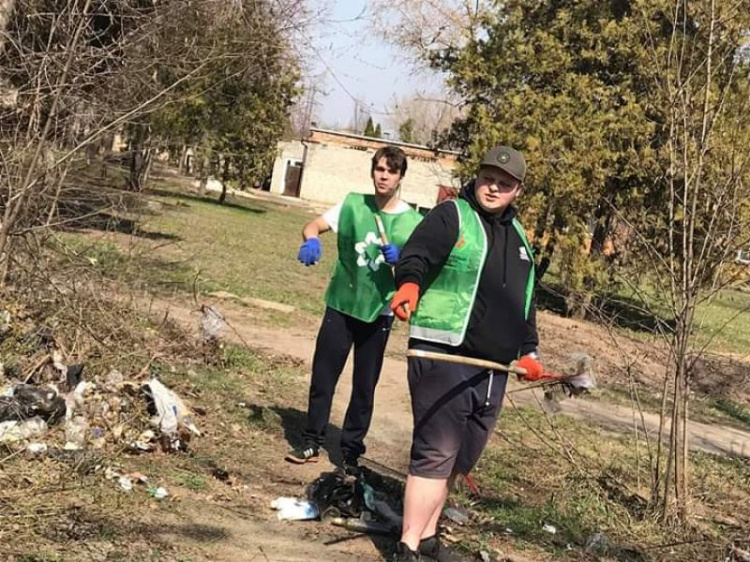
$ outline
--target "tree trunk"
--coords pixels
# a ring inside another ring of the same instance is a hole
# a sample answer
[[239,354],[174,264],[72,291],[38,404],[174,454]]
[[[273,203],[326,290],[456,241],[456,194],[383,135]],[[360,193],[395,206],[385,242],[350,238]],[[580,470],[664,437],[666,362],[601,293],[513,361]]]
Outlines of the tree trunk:
[[[537,271],[537,279],[541,279],[546,272],[551,262],[551,260],[555,252],[558,239],[558,235],[562,230],[564,226],[564,222],[561,213],[555,212],[551,232],[548,233],[546,242],[544,245],[543,256],[540,261]],[[548,208],[547,213],[552,212],[552,204]],[[541,236],[538,244],[541,246]],[[537,232],[541,229],[537,226]]]
[[671,378],[671,364],[667,366],[662,387],[662,396],[660,412],[658,436],[657,437],[657,449],[655,457],[655,464],[653,468],[651,496],[651,504],[655,507],[658,503],[661,491],[661,485],[663,480],[662,467],[662,450],[664,447],[664,441],[663,439],[665,422],[667,418],[668,394],[669,382]]
[[133,150],[131,158],[129,179],[128,180],[128,188],[132,191],[140,192],[145,188],[148,178],[148,173],[150,169],[151,159],[151,150],[147,148],[141,147]]
[[181,174],[186,175],[187,173],[187,163],[188,147],[185,143],[182,147],[181,154],[179,162],[179,170]]
[[150,148],[150,131],[145,127],[140,127],[136,133],[132,143],[128,188],[132,191],[140,192],[144,189],[148,180],[148,176],[151,166],[152,152]]
[[571,292],[566,298],[567,317],[577,320],[584,320],[586,317],[586,312],[591,303],[592,297],[588,292],[579,292]]
[[143,176],[143,187],[146,187],[149,181],[154,161],[154,157],[156,150],[150,146],[146,151],[146,162],[144,171]]
[[247,181],[245,175],[245,169],[246,165],[243,161],[239,167],[238,173],[240,185],[239,186],[241,191],[242,191],[246,190],[247,186]]
[[590,254],[592,258],[596,259],[604,256],[605,245],[611,233],[612,215],[611,207],[608,203],[603,201],[598,207],[594,215],[595,221],[594,231],[592,235]]
[[[594,215],[595,226],[592,235],[589,251],[589,258],[592,262],[604,260],[605,245],[610,235],[612,214],[611,207],[606,199],[602,199],[598,205]],[[575,295],[569,308],[569,312],[572,317],[581,320],[585,319],[588,310],[593,302],[597,287],[597,282],[594,275],[589,273],[584,276],[581,291]]]
[[229,175],[231,159],[232,158],[226,157],[224,159],[222,177],[222,190],[218,200],[219,203],[223,205],[225,202],[227,194],[227,184],[229,180]]
[[202,150],[201,153],[200,163],[198,173],[200,182],[199,185],[199,193],[201,197],[206,196],[207,190],[207,185],[210,173],[210,167],[211,163],[209,154],[207,150]]

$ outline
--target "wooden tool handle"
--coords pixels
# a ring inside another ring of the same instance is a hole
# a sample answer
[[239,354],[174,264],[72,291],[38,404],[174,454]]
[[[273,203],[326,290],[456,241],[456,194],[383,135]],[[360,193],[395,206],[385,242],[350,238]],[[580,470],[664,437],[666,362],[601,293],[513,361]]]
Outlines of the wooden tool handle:
[[387,245],[389,243],[385,229],[381,217],[376,213],[374,216],[381,240],[383,245]]
[[486,360],[473,358],[459,355],[453,355],[414,349],[410,349],[406,353],[407,357],[415,357],[435,360],[459,364],[475,366],[493,370],[508,372],[523,376],[526,375],[526,370],[524,369]]

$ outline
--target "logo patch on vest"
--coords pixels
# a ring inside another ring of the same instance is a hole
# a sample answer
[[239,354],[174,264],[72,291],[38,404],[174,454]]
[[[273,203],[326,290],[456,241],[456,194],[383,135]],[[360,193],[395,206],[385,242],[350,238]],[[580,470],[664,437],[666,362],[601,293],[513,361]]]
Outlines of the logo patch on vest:
[[520,246],[522,247],[519,247],[519,256],[522,261],[530,261],[529,258],[526,248],[524,246]]
[[381,264],[385,263],[385,259],[380,249],[382,242],[378,235],[373,232],[368,232],[364,241],[355,244],[355,250],[357,254],[357,265],[360,267],[368,267],[373,271],[378,271]]

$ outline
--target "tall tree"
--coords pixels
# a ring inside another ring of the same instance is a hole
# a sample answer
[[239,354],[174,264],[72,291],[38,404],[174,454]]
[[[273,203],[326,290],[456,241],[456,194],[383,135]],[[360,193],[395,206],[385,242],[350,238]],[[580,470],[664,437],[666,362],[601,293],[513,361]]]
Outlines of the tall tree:
[[374,126],[372,117],[370,116],[367,120],[363,134],[365,136],[370,137],[374,137],[375,135],[375,128]]
[[[481,25],[485,16],[492,13],[494,3],[490,0],[373,0],[370,4],[370,10],[374,17],[372,18],[377,32],[387,40],[405,49],[412,57],[413,62],[420,66],[429,66],[432,55],[450,47],[463,47],[481,32]],[[393,25],[392,21],[398,21],[399,25]]]
[[[750,66],[745,45],[750,18],[747,2],[730,4],[709,0],[676,0],[657,3],[637,2],[645,65],[650,71],[645,102],[658,124],[660,174],[644,187],[648,194],[644,213],[618,209],[641,235],[634,238],[634,244],[642,261],[633,277],[646,271],[673,320],[673,327],[663,331],[671,353],[664,377],[662,419],[657,446],[653,496],[659,499],[660,511],[665,518],[675,513],[682,521],[689,515],[690,499],[688,445],[689,403],[696,361],[711,343],[697,334],[700,323],[699,305],[715,297],[720,290],[738,280],[738,271],[731,266],[738,249],[750,241],[750,158],[746,150],[750,139]],[[747,312],[745,308],[726,320],[724,328]],[[662,448],[662,434],[668,433],[667,448]]]
[[[220,201],[224,201],[230,182],[242,188],[259,183],[270,171],[277,141],[281,138],[287,125],[289,108],[297,91],[295,85],[299,75],[295,59],[288,56],[289,48],[286,37],[278,33],[280,22],[272,16],[270,5],[254,2],[237,2],[230,12],[210,13],[214,27],[205,48],[212,52],[223,53],[222,59],[207,63],[202,79],[189,82],[174,102],[153,115],[154,136],[164,145],[177,138],[184,144],[192,145],[207,156],[205,162],[221,162],[222,191]],[[205,4],[214,11],[217,5]],[[208,154],[216,154],[219,158],[209,158]]]
[[[601,266],[578,253],[594,224],[607,225],[611,205],[637,204],[637,187],[655,165],[651,143],[653,125],[639,98],[639,71],[631,37],[637,33],[637,26],[621,3],[558,1],[529,2],[510,0],[484,19],[484,30],[462,48],[448,48],[432,58],[435,67],[449,74],[449,83],[468,106],[465,118],[458,121],[451,131],[449,145],[468,151],[467,170],[474,166],[481,154],[495,143],[509,143],[525,151],[529,160],[528,205],[536,241],[546,240],[546,255],[558,249],[565,253],[563,275],[569,294],[569,312],[581,316]],[[591,253],[600,253],[600,245],[592,244]],[[604,239],[609,232],[602,231],[596,239]]]
[[[274,146],[298,76],[295,50],[289,48],[289,35],[295,28],[294,10],[305,0],[278,0],[217,2],[213,0],[17,0],[1,0],[4,45],[0,51],[0,81],[17,93],[18,103],[0,105],[0,278],[7,272],[12,241],[58,220],[58,203],[65,194],[64,182],[68,167],[79,152],[115,130],[124,129],[130,140],[131,168],[129,185],[137,191],[144,187],[154,150],[188,142],[204,147],[214,163],[216,149],[224,150],[236,165],[229,166],[229,175],[241,174],[250,184],[265,173],[270,152]],[[236,120],[226,118],[236,97],[242,104]],[[220,134],[214,134],[219,123],[224,127]]]
[[399,139],[403,142],[407,143],[411,143],[415,142],[414,125],[414,121],[412,118],[408,118],[399,125]]

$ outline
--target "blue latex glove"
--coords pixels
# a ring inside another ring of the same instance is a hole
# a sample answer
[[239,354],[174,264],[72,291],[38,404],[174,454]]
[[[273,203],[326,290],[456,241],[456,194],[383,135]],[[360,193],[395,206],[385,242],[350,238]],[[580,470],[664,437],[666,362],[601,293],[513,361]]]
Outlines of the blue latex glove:
[[400,250],[396,245],[388,243],[390,244],[381,245],[380,248],[381,252],[382,252],[386,262],[390,265],[395,265],[398,263],[400,256]]
[[322,249],[320,241],[317,237],[312,237],[305,241],[300,247],[297,260],[307,266],[313,265],[320,260],[322,253]]

